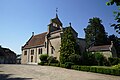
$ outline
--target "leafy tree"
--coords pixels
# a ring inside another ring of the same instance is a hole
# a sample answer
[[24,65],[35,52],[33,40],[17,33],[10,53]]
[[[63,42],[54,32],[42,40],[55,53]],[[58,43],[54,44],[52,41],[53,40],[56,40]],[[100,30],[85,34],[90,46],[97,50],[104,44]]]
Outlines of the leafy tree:
[[117,23],[111,25],[113,28],[114,26],[114,28],[116,31],[117,32],[120,34],[120,0],[108,0],[110,1],[106,3],[109,7],[109,5],[113,5],[115,3],[117,7],[118,5],[118,11],[114,11],[115,19],[115,20]]
[[88,27],[84,29],[85,33],[85,38],[87,43],[87,47],[90,47],[92,45],[101,45],[106,44],[107,40],[107,35],[105,31],[104,26],[100,23],[102,23],[102,20],[98,19],[100,18],[94,17],[91,19],[90,18],[88,23],[90,24],[87,26]]
[[64,64],[65,62],[69,62],[69,61],[68,57],[72,54],[76,54],[77,53],[76,50],[76,40],[74,35],[73,34],[72,27],[71,26],[66,28],[65,28],[64,32],[63,32],[61,41],[60,54],[60,62]]

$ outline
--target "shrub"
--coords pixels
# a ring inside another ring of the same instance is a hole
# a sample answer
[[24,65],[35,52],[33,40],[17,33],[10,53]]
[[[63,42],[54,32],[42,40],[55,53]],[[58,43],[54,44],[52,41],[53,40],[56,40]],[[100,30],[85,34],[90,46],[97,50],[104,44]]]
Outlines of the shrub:
[[56,58],[52,56],[49,56],[47,60],[48,60],[48,65],[50,65],[52,63],[58,63],[58,59],[57,61]]
[[95,66],[82,66],[76,65],[72,65],[71,68],[75,70],[87,71],[99,73],[106,74],[115,75],[119,76],[120,74],[120,69],[115,69],[108,67],[101,67],[97,66],[99,67]]
[[96,72],[96,67],[90,67],[90,72]]
[[44,62],[42,60],[39,64],[38,62],[38,65],[44,65]]
[[110,58],[112,57],[108,58],[109,61],[111,65],[118,65],[116,64],[120,63],[120,58]]
[[48,62],[47,61],[48,55],[46,54],[42,54],[41,56],[40,54],[40,59],[42,63]]
[[112,68],[116,69],[120,69],[120,63],[117,65],[112,66]]
[[88,66],[81,66],[80,70],[85,71],[89,71],[90,69],[90,67]]
[[71,69],[79,70],[79,65],[73,65],[72,64]]
[[90,52],[84,52],[81,57],[81,59],[82,63],[81,61],[82,65],[93,66],[93,65],[97,65],[96,59],[95,58],[95,54],[93,54]]
[[60,64],[60,67],[65,68],[65,64]]
[[104,58],[104,56],[98,52],[93,53],[95,54],[95,58],[98,64],[98,66],[103,66]]
[[65,68],[71,69],[71,66],[74,64],[71,62],[66,62],[65,64]]
[[81,60],[79,59],[81,58],[80,55],[77,54],[73,54],[68,57],[69,61],[75,64],[80,64]]

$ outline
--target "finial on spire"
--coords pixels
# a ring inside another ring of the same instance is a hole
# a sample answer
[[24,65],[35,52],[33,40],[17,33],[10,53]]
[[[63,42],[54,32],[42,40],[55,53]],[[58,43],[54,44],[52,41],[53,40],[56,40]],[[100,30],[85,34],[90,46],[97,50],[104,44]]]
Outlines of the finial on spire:
[[58,17],[57,12],[58,14],[58,8],[56,8],[56,19]]
[[69,24],[71,27],[71,22]]

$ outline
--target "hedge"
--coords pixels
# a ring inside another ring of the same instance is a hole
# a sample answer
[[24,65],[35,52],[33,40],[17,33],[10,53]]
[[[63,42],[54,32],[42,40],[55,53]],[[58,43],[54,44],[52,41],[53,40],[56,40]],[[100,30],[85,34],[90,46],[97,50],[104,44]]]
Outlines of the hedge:
[[[66,64],[54,63],[52,63],[48,66],[54,66],[59,67],[72,69],[82,71],[92,72],[97,73],[106,74],[113,75],[120,76],[120,69],[115,69],[111,67],[107,67],[95,66],[86,66],[74,65],[70,65],[71,67],[66,66]],[[43,65],[48,65],[46,63]],[[39,65],[41,65],[40,63]],[[67,64],[68,66],[68,63]]]
[[97,73],[106,74],[113,75],[120,76],[120,69],[116,69],[103,67],[99,67],[95,66],[97,67],[91,66],[82,66],[76,65],[72,65],[72,67],[71,68],[75,70],[85,71],[89,72],[93,72]]

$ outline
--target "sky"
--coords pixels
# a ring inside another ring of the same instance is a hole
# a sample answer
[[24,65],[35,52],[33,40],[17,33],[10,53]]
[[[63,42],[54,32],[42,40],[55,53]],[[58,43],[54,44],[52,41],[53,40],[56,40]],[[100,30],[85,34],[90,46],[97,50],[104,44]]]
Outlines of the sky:
[[55,18],[56,12],[56,8],[58,8],[58,14],[59,18],[63,24],[63,27],[65,27],[69,26],[70,21],[72,26],[78,33],[78,37],[80,38],[84,38],[85,36],[84,30],[83,29],[87,27],[88,23],[90,18],[97,17],[99,17],[102,21],[103,26],[104,24],[105,30],[108,34],[109,35],[114,34],[119,37],[120,37],[120,34],[117,34],[114,29],[109,26],[111,25],[109,24],[114,23],[114,18],[113,11],[117,9],[117,7],[113,5],[114,6],[107,6],[106,3],[109,0],[0,0],[0,45],[3,47],[9,48],[17,54],[21,54],[21,46],[23,46],[32,35],[32,32],[36,33],[34,34],[39,34],[47,31],[47,26],[50,22],[50,19]]

